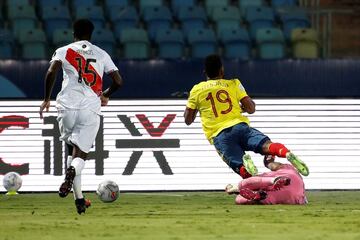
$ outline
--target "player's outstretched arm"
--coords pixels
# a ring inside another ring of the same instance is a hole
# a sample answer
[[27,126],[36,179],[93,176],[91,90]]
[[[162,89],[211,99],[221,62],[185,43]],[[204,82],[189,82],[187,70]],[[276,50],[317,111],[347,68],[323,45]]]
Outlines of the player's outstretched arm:
[[197,111],[196,109],[192,109],[187,107],[186,108],[184,112],[184,115],[185,123],[188,125],[192,124],[194,121],[196,117]]
[[101,96],[101,104],[102,106],[106,106],[112,93],[113,93],[123,85],[123,80],[119,72],[120,71],[114,71],[108,74],[112,80],[112,83],[109,88],[106,89]]
[[43,116],[43,112],[45,109],[47,113],[49,111],[50,103],[50,99],[52,91],[56,78],[57,73],[60,68],[61,68],[62,64],[62,62],[60,61],[53,61],[49,67],[45,77],[45,94],[43,103],[41,104],[39,113],[42,120]]
[[248,96],[245,97],[240,100],[241,106],[241,107],[243,110],[243,111],[248,113],[251,114],[255,112],[255,108],[256,106],[254,101]]

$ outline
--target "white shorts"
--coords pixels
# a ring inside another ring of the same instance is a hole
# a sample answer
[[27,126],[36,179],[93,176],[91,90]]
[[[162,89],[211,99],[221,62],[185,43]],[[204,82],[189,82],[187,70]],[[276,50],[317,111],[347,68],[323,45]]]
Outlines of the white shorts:
[[75,145],[79,147],[82,152],[88,153],[90,150],[94,142],[99,129],[100,121],[100,116],[96,113],[87,109],[82,110],[58,110],[58,115],[57,120],[59,124],[60,135],[60,140],[64,141],[68,144]]

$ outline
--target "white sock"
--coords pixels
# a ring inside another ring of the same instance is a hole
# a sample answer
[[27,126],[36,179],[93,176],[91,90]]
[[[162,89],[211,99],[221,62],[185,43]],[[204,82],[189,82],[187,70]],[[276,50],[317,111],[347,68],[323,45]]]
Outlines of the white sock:
[[72,160],[71,166],[75,167],[76,175],[74,179],[73,186],[74,197],[75,199],[79,199],[83,198],[83,196],[81,188],[81,173],[85,165],[85,161],[83,159],[79,158],[76,158]]
[[68,156],[67,159],[67,163],[66,168],[70,167],[73,159],[72,160],[72,156]]
[[76,175],[81,175],[81,173],[85,165],[85,161],[82,159],[78,157],[74,159],[73,159],[71,163],[71,167],[72,165],[75,169],[76,173]]

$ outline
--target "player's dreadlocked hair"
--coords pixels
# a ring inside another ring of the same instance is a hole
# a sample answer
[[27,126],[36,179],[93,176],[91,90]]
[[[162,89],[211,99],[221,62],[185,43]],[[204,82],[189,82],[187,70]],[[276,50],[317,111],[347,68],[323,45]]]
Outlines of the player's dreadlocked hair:
[[73,24],[74,37],[80,40],[90,40],[94,29],[94,25],[93,24],[90,20],[86,19],[77,19]]
[[207,76],[211,79],[212,78],[218,77],[220,73],[220,71],[223,65],[222,64],[221,58],[218,55],[214,54],[206,57],[205,62],[205,72]]

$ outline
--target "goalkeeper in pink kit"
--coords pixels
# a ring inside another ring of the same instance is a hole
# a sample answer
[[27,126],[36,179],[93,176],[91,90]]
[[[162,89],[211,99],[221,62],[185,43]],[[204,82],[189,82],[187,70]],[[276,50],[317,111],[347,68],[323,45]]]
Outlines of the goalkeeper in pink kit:
[[[274,157],[270,156],[265,156],[264,161],[265,166],[272,171],[264,173],[242,180],[238,185],[227,185],[225,191],[229,194],[237,194],[235,201],[235,203],[240,205],[249,204],[286,204],[299,205],[306,204],[307,200],[305,194],[305,189],[303,180],[296,169],[292,165],[279,163],[274,161]],[[247,156],[249,161],[250,156]]]

